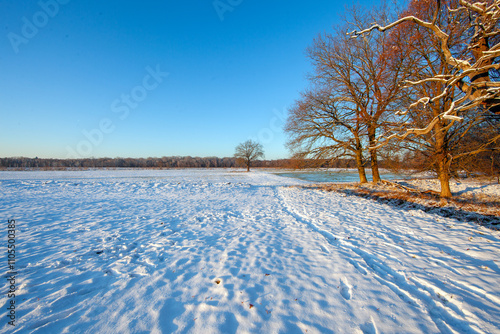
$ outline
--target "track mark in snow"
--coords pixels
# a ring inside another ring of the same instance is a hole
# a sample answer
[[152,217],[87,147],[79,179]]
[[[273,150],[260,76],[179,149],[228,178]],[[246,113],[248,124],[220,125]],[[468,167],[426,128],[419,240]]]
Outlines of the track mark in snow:
[[[476,324],[476,317],[468,312],[460,312],[454,304],[448,302],[441,298],[436,298],[431,296],[425,286],[413,280],[409,281],[404,273],[385,264],[383,260],[376,255],[362,249],[358,243],[352,240],[346,239],[341,239],[335,236],[329,231],[323,229],[316,224],[313,213],[309,213],[293,207],[287,202],[286,191],[282,191],[278,190],[277,196],[281,199],[284,209],[298,220],[297,221],[308,225],[312,230],[321,234],[330,245],[337,247],[338,251],[344,254],[350,263],[362,273],[369,270],[374,279],[391,290],[403,301],[420,309],[423,313],[428,314],[437,327],[442,331],[452,333],[459,331],[470,333],[484,333]],[[351,292],[347,283],[341,280],[339,288],[343,297],[347,300],[351,297]],[[376,333],[373,331],[363,331],[369,333]],[[365,325],[366,329],[370,328]],[[366,263],[366,270],[364,269]]]
[[454,273],[458,275],[461,275],[461,273],[457,270],[451,266],[446,262],[442,260],[438,259],[434,257],[428,257],[428,260],[440,267],[443,267]]
[[320,246],[320,247],[322,251],[329,254],[330,252],[330,251],[327,246],[323,245]]
[[69,317],[80,309],[76,306],[60,312],[49,316],[41,320],[37,321],[30,326],[31,331],[32,330],[42,330],[43,327],[48,324],[63,320]]
[[372,317],[370,317],[370,321],[360,326],[360,330],[361,330],[363,334],[378,334],[379,332],[376,326],[376,324]]
[[344,278],[345,279],[341,279],[339,285],[341,295],[347,300],[350,300],[352,295],[352,289],[350,285],[348,284],[346,279]]
[[[383,264],[374,256],[358,248],[351,248],[351,250],[361,256],[374,271],[374,277],[382,284],[388,287],[404,301],[419,307],[427,312],[439,328],[443,330],[444,328],[452,332],[457,329],[467,329],[469,333],[484,333],[475,324],[476,317],[468,312],[463,312],[454,304],[449,302],[444,296],[444,292],[436,293],[434,297],[430,292],[430,285],[419,280],[413,277],[410,284],[405,275]],[[437,288],[433,286],[434,292]],[[464,319],[469,318],[469,321]],[[468,322],[473,319],[473,322]]]
[[456,301],[453,296],[449,294],[430,283],[425,280],[413,277],[411,279],[419,289],[423,290],[428,292],[429,296],[435,300],[439,301],[436,306],[444,309],[445,306],[448,313],[459,321],[458,319],[463,318],[468,319],[468,323],[473,330],[478,333],[484,333],[477,324],[478,320],[476,316],[463,307],[462,303]]
[[352,259],[348,259],[348,262],[352,264],[362,275],[367,275],[367,271],[356,261]]
[[454,280],[452,284],[460,288],[468,291],[477,295],[482,298],[485,298],[496,304],[500,307],[500,298],[490,294],[482,289],[478,287],[462,281]]

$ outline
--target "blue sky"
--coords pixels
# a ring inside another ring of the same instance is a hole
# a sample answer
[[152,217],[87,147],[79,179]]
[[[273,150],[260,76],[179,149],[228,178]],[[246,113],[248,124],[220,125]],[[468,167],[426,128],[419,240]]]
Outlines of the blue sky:
[[[267,159],[287,158],[289,154],[284,145],[286,138],[282,130],[286,110],[307,86],[306,73],[311,69],[304,51],[318,33],[329,31],[352,1],[317,0],[313,1],[210,0],[156,1],[89,1],[68,0],[13,1],[0,0],[0,73],[0,119],[2,126],[0,133],[0,157],[19,156],[53,158],[86,157],[156,157],[178,155],[232,157],[236,145],[251,137],[263,143]],[[373,1],[359,1],[364,6]]]

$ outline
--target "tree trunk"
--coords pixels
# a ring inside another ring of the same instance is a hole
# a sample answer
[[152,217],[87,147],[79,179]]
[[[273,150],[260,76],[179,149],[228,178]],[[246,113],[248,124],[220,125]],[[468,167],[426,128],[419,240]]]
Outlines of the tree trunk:
[[250,161],[248,160],[246,164],[247,166],[247,172],[251,171],[250,170]]
[[359,137],[356,137],[356,162],[359,176],[360,180],[360,183],[366,183],[368,182],[366,176],[362,152],[362,148],[361,143]]
[[449,183],[450,177],[448,170],[447,161],[442,160],[438,162],[438,174],[440,182],[441,188],[440,196],[444,198],[451,198],[452,196]]
[[[492,177],[496,176],[495,175],[494,168],[494,157],[493,152],[495,151],[492,151],[490,156],[491,162],[491,168],[490,166],[491,171],[490,172]],[[497,176],[497,180],[498,182],[498,178]]]
[[440,196],[444,198],[451,198],[452,194],[450,188],[449,180],[450,180],[449,164],[450,160],[448,155],[447,142],[445,135],[442,130],[441,124],[437,123],[435,128],[436,132],[435,151],[436,152],[435,156],[438,176],[440,183],[441,187]]
[[[376,150],[370,150],[371,167],[372,171],[372,182],[375,183],[379,183],[381,180],[378,167],[377,153]],[[376,130],[374,125],[369,123],[368,130],[369,143],[370,147],[371,147],[375,146],[376,136]]]

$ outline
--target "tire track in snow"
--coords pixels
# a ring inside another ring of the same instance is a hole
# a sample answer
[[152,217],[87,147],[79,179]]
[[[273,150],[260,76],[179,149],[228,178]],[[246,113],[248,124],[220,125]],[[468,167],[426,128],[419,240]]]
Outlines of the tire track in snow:
[[[447,299],[439,298],[441,294],[435,295],[428,291],[432,288],[439,289],[431,284],[418,284],[416,280],[408,280],[404,274],[386,265],[377,256],[364,250],[345,239],[341,239],[330,231],[318,227],[305,209],[303,215],[286,198],[286,192],[301,191],[282,188],[277,188],[276,195],[286,212],[293,216],[299,222],[308,225],[312,230],[322,235],[330,245],[336,247],[357,270],[364,275],[371,274],[378,282],[392,290],[400,299],[421,309],[424,313],[428,314],[439,330],[445,333],[459,332],[464,333],[485,333],[476,324],[476,316],[470,312],[462,310],[454,304],[450,307]],[[346,300],[350,299],[352,292],[345,283],[341,281],[341,293]]]

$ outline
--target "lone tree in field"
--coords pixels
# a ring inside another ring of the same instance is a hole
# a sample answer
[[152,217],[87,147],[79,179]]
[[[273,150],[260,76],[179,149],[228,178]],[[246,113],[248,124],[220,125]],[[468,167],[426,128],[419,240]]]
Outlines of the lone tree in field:
[[263,146],[259,143],[251,140],[244,141],[246,142],[240,144],[236,147],[234,157],[239,160],[244,162],[247,168],[247,172],[249,172],[252,161],[253,161],[259,158],[263,158],[264,156]]

